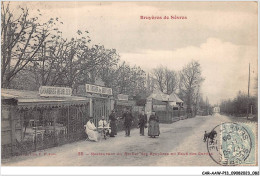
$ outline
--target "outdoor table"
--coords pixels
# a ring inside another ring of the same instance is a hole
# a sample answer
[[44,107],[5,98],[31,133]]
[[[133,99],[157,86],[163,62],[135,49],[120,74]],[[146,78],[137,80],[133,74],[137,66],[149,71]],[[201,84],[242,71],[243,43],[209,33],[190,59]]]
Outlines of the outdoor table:
[[43,140],[43,138],[45,130],[43,130],[37,129],[36,131],[36,135],[35,133],[35,129],[31,128],[28,128],[26,134],[27,134],[32,137],[34,143],[35,139],[35,136],[40,135],[42,140]]
[[[55,126],[55,133],[58,134],[62,131],[65,133],[63,134],[67,134],[67,128],[64,126]],[[47,132],[51,132],[54,131],[54,126],[46,126],[45,128]]]

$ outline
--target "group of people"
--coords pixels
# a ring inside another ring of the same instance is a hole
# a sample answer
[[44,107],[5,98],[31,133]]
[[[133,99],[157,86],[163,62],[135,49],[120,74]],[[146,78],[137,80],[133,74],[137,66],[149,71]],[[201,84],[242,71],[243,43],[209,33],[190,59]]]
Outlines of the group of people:
[[[132,126],[134,122],[134,118],[131,112],[130,112],[128,108],[122,116],[123,117],[117,117],[114,109],[109,116],[109,121],[108,123],[105,119],[103,115],[101,119],[98,123],[98,128],[96,128],[92,118],[90,118],[85,126],[86,134],[88,135],[88,139],[94,141],[98,141],[98,129],[106,130],[105,131],[105,133],[111,137],[115,137],[117,134],[117,120],[124,119],[125,137],[130,137],[131,126]],[[159,124],[159,118],[156,114],[155,112],[152,112],[148,121],[147,120],[147,116],[144,111],[143,109],[142,111],[139,115],[138,119],[139,121],[138,126],[140,129],[140,136],[144,136],[144,132],[146,127],[148,127],[148,136],[155,138],[155,136],[159,136],[160,135]]]
[[138,123],[140,130],[140,135],[143,136],[144,136],[144,129],[148,127],[148,136],[155,138],[155,136],[159,136],[160,132],[159,127],[159,117],[155,114],[157,113],[153,112],[152,113],[149,119],[148,124],[147,126],[147,116],[144,112],[143,109],[141,113],[139,116],[139,125]]

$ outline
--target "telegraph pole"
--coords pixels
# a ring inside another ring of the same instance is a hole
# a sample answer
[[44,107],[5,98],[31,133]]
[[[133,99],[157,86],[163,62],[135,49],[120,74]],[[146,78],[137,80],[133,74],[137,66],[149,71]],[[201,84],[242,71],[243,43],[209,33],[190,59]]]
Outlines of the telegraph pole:
[[248,94],[247,107],[247,120],[249,116],[249,99],[250,93],[249,95],[250,83],[250,62],[249,65],[249,71],[248,84]]

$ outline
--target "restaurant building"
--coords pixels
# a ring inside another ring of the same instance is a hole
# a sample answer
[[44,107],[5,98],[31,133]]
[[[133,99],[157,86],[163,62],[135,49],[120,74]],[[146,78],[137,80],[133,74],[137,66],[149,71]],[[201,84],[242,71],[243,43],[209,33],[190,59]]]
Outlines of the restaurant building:
[[89,117],[93,117],[94,119],[95,126],[98,126],[98,121],[104,116],[107,121],[109,116],[109,115],[114,108],[114,105],[115,101],[113,97],[112,90],[111,88],[106,87],[98,85],[89,84],[85,84],[78,87],[77,92],[77,96],[84,97],[89,99]]
[[41,86],[38,93],[38,91],[32,91],[8,89],[1,89],[1,97],[2,103],[1,120],[2,126],[1,130],[2,144],[1,142],[2,157],[5,158],[12,156],[24,154],[72,142],[85,138],[84,124],[86,123],[90,108],[90,98],[73,96],[71,88]]

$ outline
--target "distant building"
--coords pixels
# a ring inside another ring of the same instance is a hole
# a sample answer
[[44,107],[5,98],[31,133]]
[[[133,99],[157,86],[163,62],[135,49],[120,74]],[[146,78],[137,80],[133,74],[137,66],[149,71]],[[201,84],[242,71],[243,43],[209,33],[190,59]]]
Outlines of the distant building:
[[213,113],[220,113],[220,107],[214,107],[213,109]]
[[171,123],[180,120],[180,116],[184,116],[183,101],[174,93],[173,93],[170,95],[164,93],[159,90],[155,90],[147,99],[145,107],[145,111],[149,118],[152,112],[154,110],[159,117],[160,123]]

